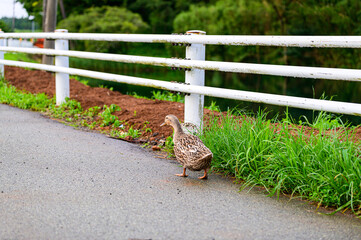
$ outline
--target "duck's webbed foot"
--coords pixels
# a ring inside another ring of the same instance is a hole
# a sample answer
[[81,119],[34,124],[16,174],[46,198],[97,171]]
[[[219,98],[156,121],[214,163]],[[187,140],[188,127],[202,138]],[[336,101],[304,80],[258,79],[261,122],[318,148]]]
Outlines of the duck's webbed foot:
[[204,169],[204,174],[201,178],[200,176],[199,179],[203,179],[204,180],[208,178],[207,171],[207,169]]
[[176,174],[174,175],[182,177],[186,177],[189,175],[186,175],[186,168],[183,168],[183,173],[181,174]]

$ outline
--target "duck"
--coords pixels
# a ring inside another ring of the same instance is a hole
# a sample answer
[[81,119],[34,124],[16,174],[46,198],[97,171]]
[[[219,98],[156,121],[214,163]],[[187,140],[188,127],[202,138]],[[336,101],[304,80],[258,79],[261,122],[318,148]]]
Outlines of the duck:
[[186,172],[187,169],[194,171],[204,171],[204,175],[198,179],[208,179],[208,169],[210,166],[213,157],[213,153],[204,144],[198,136],[186,133],[184,131],[178,119],[175,115],[166,115],[164,123],[160,126],[169,125],[174,129],[173,137],[174,151],[177,160],[183,167],[183,173],[174,175],[182,177],[187,177]]

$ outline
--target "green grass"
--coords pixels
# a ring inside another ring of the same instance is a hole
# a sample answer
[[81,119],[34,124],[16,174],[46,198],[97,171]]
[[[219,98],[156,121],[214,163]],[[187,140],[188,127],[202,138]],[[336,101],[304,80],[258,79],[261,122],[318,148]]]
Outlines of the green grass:
[[352,129],[346,129],[342,131],[334,131],[342,124],[328,115],[323,113],[319,115],[316,122],[328,122],[328,132],[322,130],[317,134],[302,128],[310,127],[309,122],[304,122],[303,127],[293,128],[288,119],[285,121],[267,120],[265,113],[259,113],[254,119],[242,114],[236,119],[229,111],[226,116],[212,117],[201,138],[214,154],[212,165],[213,169],[233,175],[238,179],[244,181],[243,187],[263,186],[271,195],[278,195],[285,193],[317,202],[321,205],[335,207],[337,211],[350,209],[357,215],[361,215],[361,173],[360,144],[351,141],[353,133]]
[[55,99],[50,99],[44,94],[32,94],[17,90],[16,88],[8,84],[0,79],[0,103],[8,104],[22,109],[29,109],[39,111],[44,111],[50,106],[55,104]]
[[167,91],[152,91],[153,97],[151,98],[155,99],[168,101],[179,102],[184,103],[184,96],[183,96],[179,94],[174,93]]
[[21,61],[34,63],[38,63],[39,62],[30,57],[32,55],[29,55],[25,53],[5,53],[4,55],[4,59],[6,60]]
[[160,100],[168,101],[179,102],[184,103],[184,96],[167,91],[152,91],[152,97],[148,98],[148,97],[138,95],[136,92],[132,92],[131,94],[127,94],[139,99]]

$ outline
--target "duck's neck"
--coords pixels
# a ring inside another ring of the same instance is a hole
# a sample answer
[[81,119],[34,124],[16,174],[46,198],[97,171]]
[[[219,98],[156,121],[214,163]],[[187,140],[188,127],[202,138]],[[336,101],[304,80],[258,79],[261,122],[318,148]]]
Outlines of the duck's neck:
[[184,133],[180,123],[179,122],[178,120],[176,123],[175,121],[172,125],[173,129],[174,127],[174,132],[173,139],[176,139],[179,135]]

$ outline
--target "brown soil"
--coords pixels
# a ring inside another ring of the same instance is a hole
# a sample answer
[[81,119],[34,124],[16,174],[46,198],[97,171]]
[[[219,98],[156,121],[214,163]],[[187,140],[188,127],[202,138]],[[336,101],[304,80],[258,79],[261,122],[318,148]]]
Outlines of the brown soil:
[[[146,133],[143,130],[142,141],[152,141],[156,142],[171,135],[172,131],[171,127],[159,127],[164,121],[164,117],[169,114],[173,114],[181,120],[184,118],[184,104],[180,103],[166,101],[154,100],[140,99],[114,91],[108,89],[96,87],[93,88],[85,85],[73,79],[70,79],[70,98],[79,101],[84,109],[87,109],[94,106],[99,106],[115,104],[119,106],[122,110],[114,113],[119,119],[124,121],[135,129],[144,129],[145,122],[149,122],[146,126],[153,131]],[[5,79],[18,89],[33,93],[45,93],[52,98],[55,93],[55,78],[53,74],[45,71],[33,70],[27,70],[22,68],[5,66]],[[206,114],[211,111],[205,109]]]
[[[163,122],[166,115],[171,114],[176,115],[181,121],[184,117],[184,104],[175,102],[164,101],[156,100],[138,99],[131,96],[122,94],[122,93],[103,88],[95,87],[93,88],[85,85],[73,79],[70,79],[70,98],[79,101],[84,109],[87,109],[94,106],[99,106],[115,104],[119,106],[122,110],[114,113],[118,118],[126,123],[128,127],[131,126],[135,129],[143,130],[140,138],[134,142],[149,142],[155,144],[161,139],[164,139],[172,134],[172,130],[170,126],[160,127]],[[45,93],[52,98],[55,93],[55,79],[53,74],[45,71],[33,70],[28,70],[21,68],[5,66],[5,79],[18,89],[33,93]],[[354,139],[361,140],[361,127],[358,127],[355,131]],[[307,133],[314,132],[314,129],[303,127],[302,129]],[[149,123],[145,126],[153,131],[151,132],[144,132],[145,123]],[[206,117],[212,112],[207,109],[204,109]],[[292,126],[295,130],[295,135],[297,135],[297,130],[298,126]],[[107,130],[97,127],[96,130]],[[128,141],[135,141],[127,138]]]

